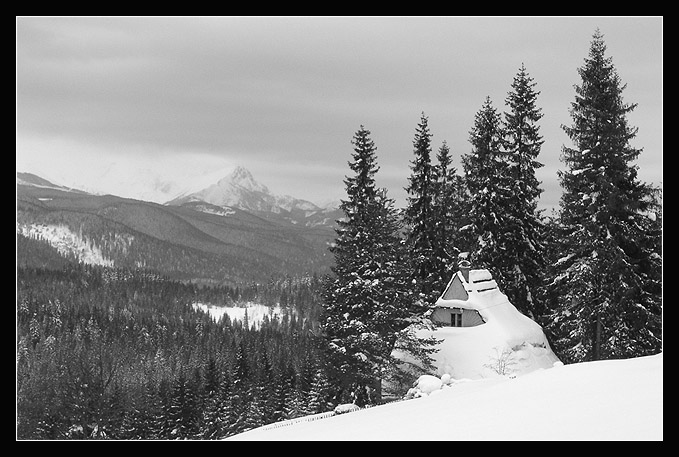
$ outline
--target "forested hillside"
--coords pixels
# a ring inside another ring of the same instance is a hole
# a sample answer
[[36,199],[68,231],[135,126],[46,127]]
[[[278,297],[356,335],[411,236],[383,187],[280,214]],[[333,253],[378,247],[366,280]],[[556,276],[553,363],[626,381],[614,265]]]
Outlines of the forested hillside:
[[[24,439],[94,438],[133,439],[220,438],[263,424],[329,409],[338,401],[337,392],[330,391],[318,336],[311,331],[317,307],[318,278],[294,281],[290,279],[266,285],[237,288],[188,285],[145,272],[92,266],[70,266],[60,270],[17,268],[17,438]],[[288,310],[280,319],[264,320],[258,330],[247,328],[241,321],[231,322],[227,317],[218,323],[190,306],[194,302],[235,305],[244,300],[276,301]]]
[[[235,285],[253,281],[264,282],[273,276],[302,275],[327,269],[330,261],[327,244],[332,238],[334,232],[329,226],[301,227],[282,221],[268,220],[238,209],[207,212],[192,205],[185,207],[171,207],[112,196],[98,196],[18,184],[17,189],[17,234],[52,245],[61,245],[60,254],[73,260],[125,268],[145,268],[179,280],[188,280]],[[22,249],[18,249],[18,265],[34,266],[53,261],[44,248],[34,252],[47,254],[46,258],[24,255]],[[82,256],[93,251],[97,254],[93,263]],[[20,248],[26,247],[28,243],[22,240]]]

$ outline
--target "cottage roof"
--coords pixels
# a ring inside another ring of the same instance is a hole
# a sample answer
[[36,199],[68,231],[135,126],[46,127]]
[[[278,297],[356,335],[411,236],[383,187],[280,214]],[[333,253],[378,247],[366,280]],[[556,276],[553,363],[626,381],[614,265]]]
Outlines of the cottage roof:
[[[505,325],[519,325],[519,321],[527,321],[526,325],[537,328],[541,333],[541,328],[530,319],[519,312],[500,289],[489,271],[485,269],[469,270],[469,282],[465,281],[464,277],[459,271],[454,275],[444,293],[435,303],[434,307],[471,309],[477,311],[485,322],[501,322]],[[464,288],[466,299],[447,295],[449,290],[460,291],[455,286],[460,283]]]
[[460,271],[456,272],[451,279],[442,295],[435,303],[434,307],[457,307],[469,309],[476,309],[478,303],[496,299],[495,295],[500,294],[506,301],[506,296],[499,291],[497,284],[488,270],[484,269],[469,270],[468,274],[469,280],[467,281],[464,274]]

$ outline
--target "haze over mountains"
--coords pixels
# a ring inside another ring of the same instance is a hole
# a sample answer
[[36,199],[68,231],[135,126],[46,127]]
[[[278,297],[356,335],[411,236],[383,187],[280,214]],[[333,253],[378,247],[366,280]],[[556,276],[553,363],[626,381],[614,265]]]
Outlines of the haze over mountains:
[[93,261],[102,265],[150,269],[175,278],[215,282],[236,283],[246,281],[263,281],[272,276],[309,274],[326,271],[332,260],[328,247],[335,237],[334,226],[342,212],[331,207],[322,208],[307,200],[274,194],[264,185],[256,181],[245,167],[236,167],[231,173],[206,186],[194,191],[186,191],[163,204],[111,195],[98,195],[70,188],[29,173],[17,173],[17,264],[44,265],[59,258],[82,262]]

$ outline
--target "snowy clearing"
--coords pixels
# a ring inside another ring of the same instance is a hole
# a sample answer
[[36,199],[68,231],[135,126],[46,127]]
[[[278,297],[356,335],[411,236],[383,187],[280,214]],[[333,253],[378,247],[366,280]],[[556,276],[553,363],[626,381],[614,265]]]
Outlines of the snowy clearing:
[[663,440],[663,358],[662,354],[632,359],[588,362],[537,370],[514,378],[485,379],[445,385],[424,397],[384,405],[310,422],[300,422],[289,426],[264,430],[260,428],[227,438],[231,440],[520,440]]
[[192,303],[192,307],[208,313],[217,323],[226,313],[232,321],[237,320],[243,322],[247,312],[248,325],[258,327],[266,315],[270,319],[276,317],[280,318],[285,314],[291,311],[285,310],[279,306],[272,307],[251,302],[247,302],[244,306],[235,307],[217,306],[196,302],[198,303]]

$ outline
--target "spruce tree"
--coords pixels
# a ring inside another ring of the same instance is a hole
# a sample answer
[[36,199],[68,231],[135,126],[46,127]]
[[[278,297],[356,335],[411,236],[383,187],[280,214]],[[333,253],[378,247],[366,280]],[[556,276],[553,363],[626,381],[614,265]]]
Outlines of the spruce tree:
[[274,386],[274,395],[272,400],[273,402],[274,410],[272,416],[272,421],[277,422],[288,419],[288,415],[286,413],[286,397],[292,388],[293,380],[282,371],[277,378],[277,380]]
[[508,165],[508,173],[511,200],[506,208],[503,232],[506,249],[502,263],[506,265],[501,272],[503,279],[503,290],[517,308],[534,319],[545,311],[535,299],[535,292],[539,286],[545,264],[544,257],[544,228],[537,206],[542,189],[534,171],[544,165],[536,160],[540,152],[543,141],[539,131],[538,121],[542,118],[541,110],[536,103],[539,92],[534,90],[535,84],[522,64],[512,83],[512,88],[505,101],[510,110],[504,113],[504,151]]
[[329,400],[332,386],[327,378],[325,371],[319,367],[315,370],[313,379],[310,387],[308,403],[308,409],[311,414],[321,413],[332,410],[332,404]]
[[556,336],[555,345],[563,360],[574,362],[649,355],[660,351],[662,331],[661,270],[662,265],[659,227],[653,216],[653,188],[637,179],[637,167],[632,163],[642,151],[630,145],[638,130],[628,124],[627,116],[637,105],[623,102],[622,94],[624,87],[610,57],[605,56],[606,46],[598,28],[590,44],[589,54],[579,72],[581,84],[575,86],[575,100],[569,109],[573,124],[562,127],[573,143],[573,147],[563,147],[561,159],[567,168],[558,174],[563,191],[558,219],[559,259],[554,259],[548,289],[553,311],[551,330]]
[[436,173],[437,178],[434,202],[434,222],[436,231],[435,242],[435,251],[436,261],[439,266],[436,289],[440,294],[447,284],[453,272],[457,271],[457,257],[467,244],[461,234],[460,229],[468,223],[467,212],[467,200],[466,190],[462,177],[457,174],[457,169],[451,165],[452,161],[449,148],[445,140],[437,153],[438,163]]
[[203,406],[201,409],[201,424],[198,436],[202,439],[217,439],[223,435],[225,426],[221,413],[222,405],[221,387],[222,387],[221,373],[214,358],[210,357],[204,371],[204,391]]
[[184,370],[180,370],[179,374],[173,383],[168,411],[168,427],[167,431],[169,439],[183,439],[193,437],[197,430],[198,421],[200,416],[197,406],[197,399],[195,393],[195,383],[185,375]]
[[431,162],[431,135],[428,125],[428,119],[423,112],[416,130],[413,144],[415,157],[411,164],[411,174],[408,187],[405,189],[409,195],[407,199],[408,204],[405,210],[404,215],[407,226],[407,244],[411,261],[412,277],[415,285],[415,289],[423,303],[431,305],[441,291],[441,287],[439,275],[443,267],[437,257],[437,240],[436,213],[435,206],[437,175],[435,166]]
[[148,380],[144,383],[142,392],[134,399],[122,426],[125,439],[156,439],[160,436],[161,430],[161,417],[162,407],[160,398],[153,380]]
[[386,192],[375,187],[375,175],[377,171],[376,148],[368,130],[362,126],[353,138],[354,152],[349,166],[354,174],[345,179],[347,198],[340,203],[345,217],[338,222],[337,237],[331,251],[335,256],[334,276],[327,278],[324,289],[324,305],[321,328],[329,349],[328,358],[334,370],[334,378],[344,392],[344,398],[353,398],[357,401],[371,403],[379,400],[381,381],[384,370],[394,365],[395,361],[391,354],[395,343],[400,334],[410,323],[410,318],[423,310],[412,304],[407,266],[404,262],[405,252],[399,233],[401,226],[391,199],[386,197]]
[[245,343],[242,338],[237,344],[235,360],[235,370],[231,386],[231,405],[232,420],[229,425],[229,429],[232,434],[242,433],[247,429],[248,423],[247,415],[250,403],[252,400],[252,382]]
[[512,217],[508,210],[512,197],[512,184],[509,171],[509,163],[502,147],[503,137],[501,118],[491,101],[488,96],[480,109],[476,114],[469,138],[473,150],[462,157],[466,185],[470,195],[469,212],[470,223],[464,229],[473,240],[471,255],[472,264],[476,267],[489,269],[500,285],[504,286],[502,273],[508,270],[508,266],[505,262],[510,247],[504,234]]
[[231,378],[227,370],[223,370],[217,400],[218,412],[214,430],[211,438],[216,439],[235,434],[231,427],[235,422],[235,412],[233,406],[233,391]]

